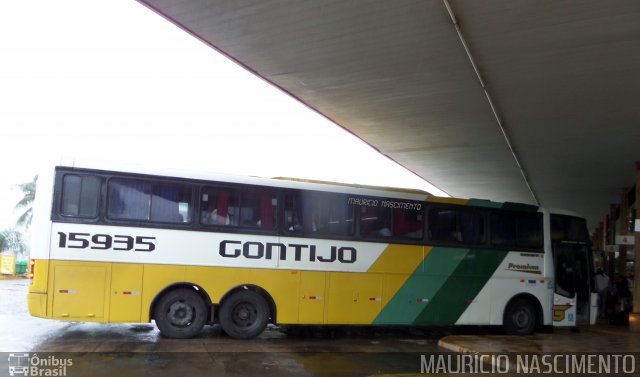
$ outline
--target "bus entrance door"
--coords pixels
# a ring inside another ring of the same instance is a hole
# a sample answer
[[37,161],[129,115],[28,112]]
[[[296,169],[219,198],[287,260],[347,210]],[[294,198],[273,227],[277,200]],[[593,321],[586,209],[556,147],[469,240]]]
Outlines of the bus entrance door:
[[591,263],[588,247],[582,243],[566,242],[559,242],[554,244],[555,288],[553,308],[553,320],[554,326],[574,326],[584,324],[589,324],[591,319],[596,315],[591,311],[594,301],[591,286]]

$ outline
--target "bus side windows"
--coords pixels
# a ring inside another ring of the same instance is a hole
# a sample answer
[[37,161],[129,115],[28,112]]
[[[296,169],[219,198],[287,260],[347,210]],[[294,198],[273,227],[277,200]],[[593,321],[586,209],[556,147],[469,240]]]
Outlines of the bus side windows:
[[150,217],[151,221],[175,223],[190,223],[192,215],[191,202],[192,190],[190,186],[161,183],[157,183],[153,185],[151,203],[151,209]]
[[429,209],[428,213],[429,219],[429,233],[431,241],[477,245],[485,244],[485,222],[483,212],[471,209],[450,207],[444,208],[435,207]]
[[354,209],[353,205],[347,203],[347,196],[340,194],[301,191],[293,193],[285,194],[284,222],[285,231],[293,233],[302,233],[308,235],[330,235],[345,236],[354,234]]
[[429,211],[429,231],[430,239],[434,241],[451,242],[459,242],[461,238],[457,230],[457,226],[456,211],[452,209],[447,209],[431,208]]
[[285,195],[284,212],[284,229],[288,232],[295,232],[293,233],[301,232],[303,228],[301,218],[302,209],[299,197],[298,195],[289,194]]
[[418,240],[423,238],[423,232],[424,224],[422,210],[408,209],[394,209],[394,228],[396,232],[404,238],[414,239]]
[[338,194],[319,194],[319,198],[314,216],[314,218],[317,222],[317,230],[319,233],[333,235],[352,235],[354,232],[354,206],[347,203],[347,196]]
[[461,210],[459,214],[459,225],[463,243],[476,244],[483,244],[486,242],[485,231],[485,217],[483,212],[472,210]]
[[540,248],[543,246],[542,225],[541,216],[537,214],[520,214],[517,219],[517,227],[518,231],[517,236],[517,242],[518,246],[529,248]]
[[234,193],[230,192],[230,190],[210,188],[209,187],[202,189],[200,200],[200,220],[203,225],[232,225],[229,210],[229,203],[236,204],[238,200]]
[[491,241],[493,245],[507,247],[542,248],[542,228],[541,215],[537,213],[502,213],[496,212],[491,214]]
[[107,216],[112,219],[133,220],[149,220],[150,199],[150,194],[151,186],[149,182],[136,180],[110,179],[108,186],[108,201]]
[[380,237],[384,238],[393,236],[392,229],[392,210],[389,208],[385,208],[362,206],[361,208],[360,227],[361,225],[360,231],[362,236],[367,237],[372,237],[376,238]]
[[235,188],[206,187],[202,189],[200,197],[200,222],[204,225],[226,226],[250,228],[274,229],[276,222],[277,195],[275,191],[266,189],[248,188],[239,189]]
[[360,229],[361,235],[365,237],[378,238],[410,239],[414,240],[422,238],[423,230],[423,218],[422,211],[417,209],[393,208],[385,207],[361,206]]
[[98,216],[99,205],[101,193],[101,178],[94,176],[67,174],[63,176],[62,190],[62,194],[60,210],[60,214],[64,216],[86,218],[94,218]]
[[191,186],[131,179],[110,179],[108,186],[108,198],[107,215],[110,219],[121,220],[131,220],[170,223],[191,223]]
[[516,229],[515,220],[516,218],[514,214],[502,213],[491,213],[491,241],[493,245],[500,246],[516,246]]

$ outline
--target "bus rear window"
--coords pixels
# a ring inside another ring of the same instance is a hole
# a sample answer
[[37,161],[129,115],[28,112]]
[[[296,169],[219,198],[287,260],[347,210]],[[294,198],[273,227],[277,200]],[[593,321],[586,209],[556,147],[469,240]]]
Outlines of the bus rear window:
[[98,214],[100,194],[101,179],[94,176],[90,176],[67,174],[63,178],[61,207],[60,214],[64,216],[87,218],[95,218]]

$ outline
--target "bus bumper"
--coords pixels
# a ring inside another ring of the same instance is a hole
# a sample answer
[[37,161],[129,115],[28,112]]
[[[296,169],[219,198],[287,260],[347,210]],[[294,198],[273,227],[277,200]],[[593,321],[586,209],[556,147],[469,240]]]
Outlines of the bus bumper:
[[29,312],[31,316],[46,318],[47,294],[45,293],[35,293],[29,292],[27,297]]

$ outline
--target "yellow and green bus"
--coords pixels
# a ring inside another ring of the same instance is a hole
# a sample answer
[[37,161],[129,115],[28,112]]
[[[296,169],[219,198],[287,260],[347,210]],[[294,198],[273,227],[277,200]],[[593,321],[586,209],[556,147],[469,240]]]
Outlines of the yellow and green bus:
[[521,204],[433,197],[420,191],[278,179],[227,176],[76,162],[50,168],[40,175],[34,207],[31,274],[28,301],[31,316],[71,321],[155,323],[164,337],[187,338],[197,335],[205,325],[219,324],[230,337],[246,339],[260,335],[269,323],[285,325],[501,325],[508,334],[530,334],[540,325],[572,326],[595,321],[596,302],[592,289],[592,262],[585,219],[570,214]]

